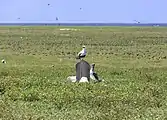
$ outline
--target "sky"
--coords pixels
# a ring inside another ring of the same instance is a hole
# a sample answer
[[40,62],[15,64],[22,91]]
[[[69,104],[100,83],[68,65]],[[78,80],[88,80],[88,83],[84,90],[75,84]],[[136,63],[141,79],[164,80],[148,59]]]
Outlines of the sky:
[[[135,23],[135,20],[140,21],[140,23],[167,23],[167,0],[1,0],[0,5],[0,22],[56,22],[69,22],[67,23],[74,22],[100,22],[109,23],[107,22],[114,23]],[[57,16],[58,20],[55,20]]]

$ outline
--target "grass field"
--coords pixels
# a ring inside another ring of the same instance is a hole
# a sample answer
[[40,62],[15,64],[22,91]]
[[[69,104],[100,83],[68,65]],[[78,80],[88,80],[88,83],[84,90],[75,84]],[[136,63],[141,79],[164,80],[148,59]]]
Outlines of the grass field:
[[[61,31],[60,29],[68,27],[24,27],[0,27],[0,59],[4,58],[7,62],[7,64],[0,63],[0,120],[167,120],[167,28],[153,27],[71,27],[77,29],[74,31]],[[87,83],[70,83],[65,79],[70,75],[75,75],[76,54],[80,51],[83,44],[87,46],[88,56],[84,59],[91,63],[96,63],[96,72],[106,81],[94,84],[93,82]]]

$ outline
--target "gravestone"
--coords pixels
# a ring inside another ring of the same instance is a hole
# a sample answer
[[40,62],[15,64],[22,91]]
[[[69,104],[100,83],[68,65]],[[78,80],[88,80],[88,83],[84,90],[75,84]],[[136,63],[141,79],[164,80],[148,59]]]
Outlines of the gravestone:
[[88,62],[84,60],[82,60],[76,64],[76,78],[78,82],[82,77],[87,77],[88,81],[90,80],[90,66]]

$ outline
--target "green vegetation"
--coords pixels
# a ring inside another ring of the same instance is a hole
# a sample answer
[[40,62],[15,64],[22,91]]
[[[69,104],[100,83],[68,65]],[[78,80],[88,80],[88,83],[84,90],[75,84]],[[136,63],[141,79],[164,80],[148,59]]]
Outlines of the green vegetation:
[[[167,120],[167,36],[167,28],[151,27],[68,27],[77,29],[77,31],[60,31],[60,28],[68,28],[66,27],[0,27],[0,59],[4,58],[7,62],[6,64],[0,63],[0,120],[89,120],[147,120]],[[106,81],[99,83],[70,83],[65,79],[70,75],[75,75],[75,58],[77,53],[83,44],[86,45],[88,51],[88,55],[85,59],[90,63],[96,63],[96,72]]]

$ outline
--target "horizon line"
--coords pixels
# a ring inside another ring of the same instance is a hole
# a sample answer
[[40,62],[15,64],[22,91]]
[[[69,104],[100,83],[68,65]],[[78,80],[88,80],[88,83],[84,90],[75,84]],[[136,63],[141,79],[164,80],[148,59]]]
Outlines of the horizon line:
[[147,23],[134,23],[130,22],[132,23],[128,22],[130,23],[124,22],[0,22],[0,24],[35,24],[33,23],[38,24],[139,24],[137,25],[144,24],[167,24],[167,22],[165,23],[157,23],[159,22],[155,23],[157,22],[151,23],[153,22]]

